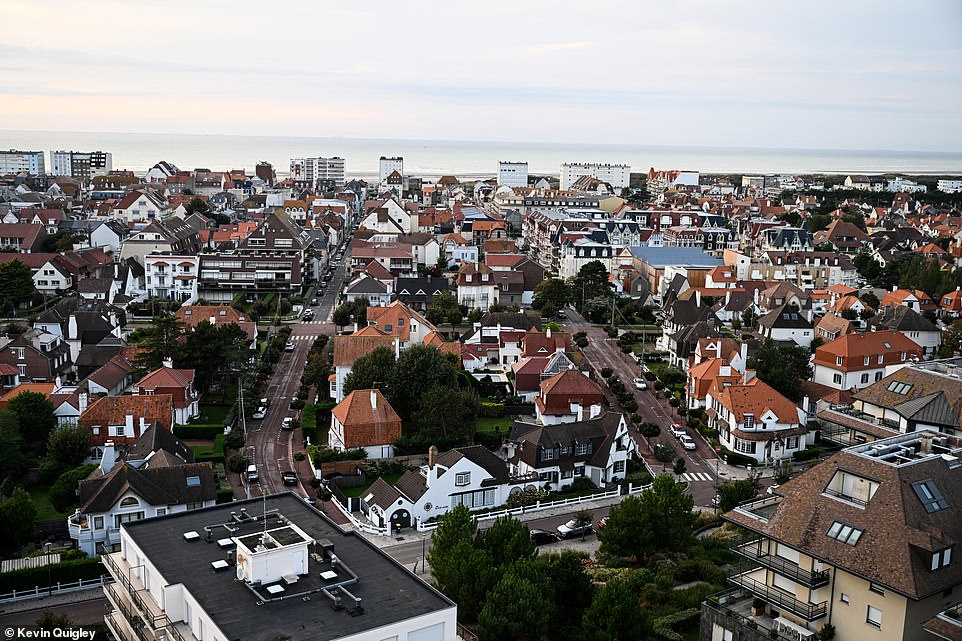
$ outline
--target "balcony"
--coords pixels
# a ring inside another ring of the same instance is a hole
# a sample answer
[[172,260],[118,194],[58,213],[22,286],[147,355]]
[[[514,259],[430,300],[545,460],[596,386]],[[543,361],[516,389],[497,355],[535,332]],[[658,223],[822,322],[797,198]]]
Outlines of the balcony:
[[736,626],[741,634],[736,634],[735,638],[748,639],[773,639],[777,641],[804,641],[815,638],[816,630],[807,635],[800,630],[786,631],[783,625],[779,625],[781,619],[770,616],[768,612],[759,611],[752,607],[753,596],[743,590],[735,588],[712,595],[702,602],[703,613],[706,609],[715,615],[723,618],[728,626]]
[[785,591],[757,580],[751,576],[754,570],[750,569],[730,576],[728,581],[745,589],[753,595],[779,609],[788,611],[808,621],[813,621],[825,617],[827,613],[827,602],[823,601],[817,604],[810,603],[799,600],[789,593]]
[[[829,572],[825,570],[813,572],[802,569],[795,563],[788,559],[763,551],[765,539],[758,538],[733,547],[732,551],[800,584],[812,589],[827,585],[830,580]],[[775,544],[769,540],[769,545]]]
[[163,639],[173,639],[177,641],[193,641],[194,637],[190,634],[184,635],[159,606],[138,578],[134,568],[129,567],[121,552],[101,556],[103,563],[115,580],[105,591],[109,600],[141,641],[159,641]]

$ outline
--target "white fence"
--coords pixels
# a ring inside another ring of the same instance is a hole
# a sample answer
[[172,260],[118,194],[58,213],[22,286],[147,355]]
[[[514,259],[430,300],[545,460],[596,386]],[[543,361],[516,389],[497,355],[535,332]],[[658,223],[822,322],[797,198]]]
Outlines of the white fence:
[[54,585],[42,588],[38,586],[27,590],[15,590],[9,593],[0,594],[0,604],[44,597],[49,595],[73,592],[92,589],[98,587],[102,589],[105,584],[110,582],[109,578],[102,576],[97,579],[81,579],[77,581],[68,583],[58,583]]

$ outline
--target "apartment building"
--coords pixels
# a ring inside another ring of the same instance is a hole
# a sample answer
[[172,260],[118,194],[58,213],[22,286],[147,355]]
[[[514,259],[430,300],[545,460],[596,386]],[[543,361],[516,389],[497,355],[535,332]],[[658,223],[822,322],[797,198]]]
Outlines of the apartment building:
[[391,174],[396,171],[402,178],[404,174],[403,157],[389,157],[381,156],[379,160],[379,183],[384,183]]
[[568,190],[579,179],[586,176],[608,183],[616,190],[628,187],[630,178],[631,168],[629,164],[585,163],[565,163],[561,164],[560,190]]
[[528,183],[528,162],[512,162],[500,161],[498,171],[498,184],[504,186],[513,187],[527,187]]
[[12,150],[0,150],[0,175],[25,173],[35,175],[42,175],[46,173],[45,168],[45,159],[44,152],[40,151],[24,151]]
[[830,624],[836,641],[906,640],[917,641],[932,639],[922,625],[960,601],[956,590],[962,581],[962,566],[953,548],[962,541],[962,519],[952,498],[962,494],[962,439],[924,430],[850,447],[780,486],[775,494],[736,507],[722,517],[742,530],[732,549],[741,561],[730,570],[731,590],[710,597],[702,606],[700,641],[735,639],[758,641],[774,638],[814,640],[818,631]]
[[860,389],[880,380],[887,374],[923,358],[923,348],[902,334],[891,329],[872,332],[846,334],[817,348],[812,362],[813,370],[813,381],[840,390],[851,390]]
[[291,492],[121,524],[121,551],[101,557],[112,580],[105,588],[110,610],[104,620],[117,640],[172,639],[179,641],[225,641],[235,639],[272,639],[280,636],[289,641],[395,639],[410,641],[455,641],[457,637],[457,605],[404,568],[360,535],[344,532],[330,520]]
[[329,187],[345,184],[345,162],[343,158],[337,157],[314,157],[312,158],[292,158],[290,162],[290,176],[296,185],[311,189],[315,189],[322,186]]
[[111,153],[102,151],[82,152],[60,150],[50,152],[50,174],[57,176],[68,176],[81,181],[88,181],[95,177],[109,174],[113,169]]

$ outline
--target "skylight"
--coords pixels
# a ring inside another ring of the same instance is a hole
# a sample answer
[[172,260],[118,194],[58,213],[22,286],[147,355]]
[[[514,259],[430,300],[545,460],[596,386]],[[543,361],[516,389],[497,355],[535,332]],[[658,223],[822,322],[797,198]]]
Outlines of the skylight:
[[200,476],[187,476],[186,481],[187,487],[197,487],[201,485]]
[[933,513],[947,508],[948,504],[935,485],[933,481],[929,480],[914,482],[912,486],[916,494],[928,513]]
[[891,349],[891,344],[888,342],[883,342],[883,346],[887,349]]
[[898,394],[903,395],[907,394],[911,389],[914,386],[911,384],[896,380],[891,382],[888,387],[888,390]]
[[863,533],[863,530],[839,521],[834,521],[826,535],[830,537],[851,546],[855,546]]

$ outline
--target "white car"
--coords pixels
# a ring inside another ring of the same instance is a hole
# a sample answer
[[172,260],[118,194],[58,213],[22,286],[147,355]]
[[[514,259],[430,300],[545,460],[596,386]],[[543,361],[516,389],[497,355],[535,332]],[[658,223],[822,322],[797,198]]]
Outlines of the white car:
[[671,426],[670,430],[673,436],[680,439],[682,436],[687,436],[687,432],[685,426],[677,423]]
[[261,420],[266,417],[267,409],[263,407],[258,407],[252,415],[251,418],[255,420]]
[[557,531],[560,538],[564,539],[585,534],[590,534],[593,530],[592,524],[590,521],[586,523],[581,523],[575,519],[572,519],[557,527]]
[[679,440],[685,450],[696,450],[696,443],[691,437],[685,434],[681,436],[680,435]]
[[647,390],[647,384],[644,378],[635,378],[634,381],[634,385],[637,390]]
[[282,422],[281,429],[284,430],[289,430],[293,429],[293,417],[285,417]]
[[245,473],[246,478],[249,483],[259,482],[259,477],[256,465],[252,464],[248,466],[248,467]]

